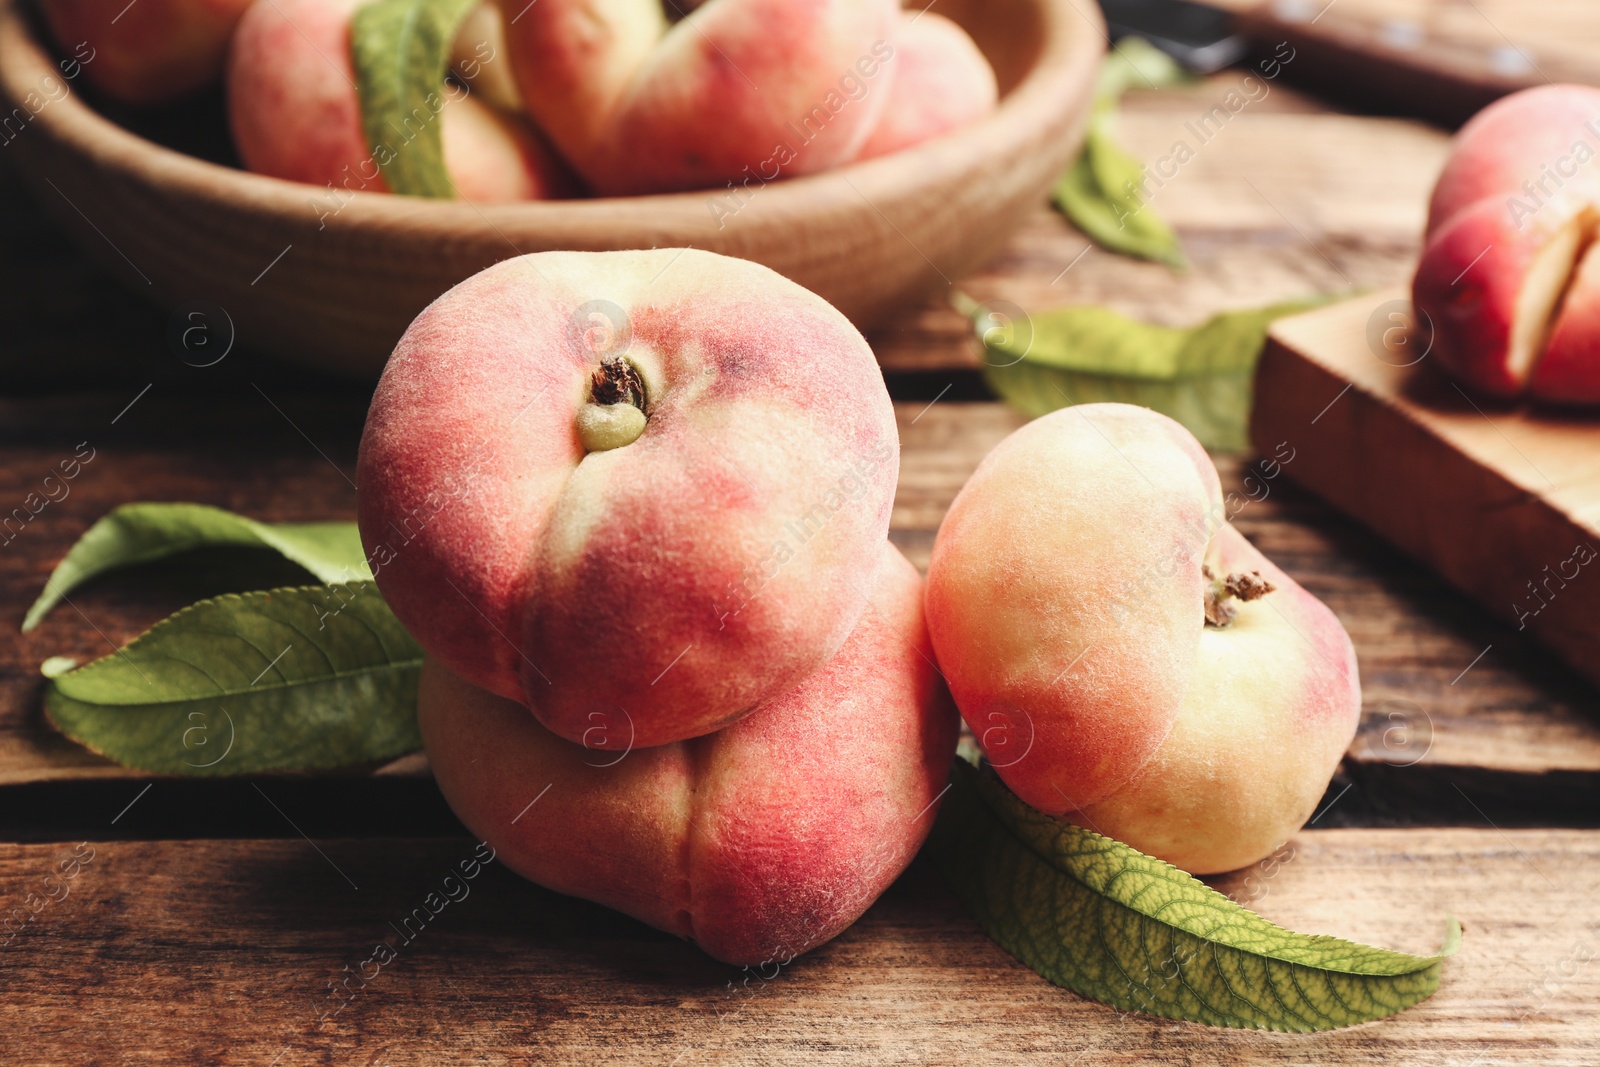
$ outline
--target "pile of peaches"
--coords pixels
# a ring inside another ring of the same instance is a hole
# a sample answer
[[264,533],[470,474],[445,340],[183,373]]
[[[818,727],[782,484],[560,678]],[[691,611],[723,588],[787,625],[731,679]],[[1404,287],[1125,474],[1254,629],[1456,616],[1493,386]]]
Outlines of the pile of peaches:
[[1067,408],[1023,426],[991,452],[956,499],[937,536],[926,581],[887,539],[900,455],[895,413],[870,347],[836,308],[763,266],[692,249],[627,252],[545,252],[506,260],[464,281],[423,311],[397,345],[375,393],[359,453],[359,524],[368,561],[387,602],[426,652],[419,693],[421,733],[440,789],[465,824],[526,878],[618,908],[736,964],[781,964],[847,928],[911,861],[933,824],[958,744],[958,711],[1000,778],[1030,806],[1098,830],[1198,874],[1240,868],[1270,853],[1309,817],[1353,735],[1361,701],[1353,648],[1336,617],[1236,533],[1213,463],[1187,430],[1148,409],[1110,403]]
[[888,154],[978,119],[996,105],[996,76],[970,37],[956,24],[931,11],[902,13],[897,0],[514,0],[460,5],[446,76],[425,105],[388,118],[381,143],[364,120],[362,90],[352,55],[352,20],[371,0],[146,0],[127,6],[117,0],[52,0],[42,5],[56,41],[64,50],[93,49],[84,72],[110,98],[136,106],[167,101],[222,82],[238,157],[253,172],[344,190],[389,191],[384,171],[421,131],[437,122],[449,187],[461,199],[486,202],[752,186]]
[[[1309,818],[1355,731],[1361,697],[1352,643],[1332,613],[1237,534],[1212,461],[1182,426],[1144,408],[1104,403],[1066,408],[1021,427],[983,460],[942,522],[925,579],[888,539],[900,458],[896,415],[871,348],[839,310],[768,268],[690,248],[627,252],[546,252],[505,260],[450,289],[413,321],[391,356],[372,400],[359,457],[359,526],[369,565],[388,605],[426,652],[417,701],[423,739],[438,785],[462,821],[524,877],[620,909],[736,964],[782,963],[840,934],[904,871],[934,824],[964,721],[995,774],[1033,809],[1082,824],[1197,874],[1234,870],[1267,856]],[[902,13],[896,0],[707,0],[683,14],[661,0],[507,0],[461,9],[437,122],[451,188],[472,201],[711,188],[806,174],[894,151],[980,117],[995,103],[995,76],[965,32],[933,12]],[[365,122],[351,39],[361,0],[142,0],[109,20],[106,0],[55,0],[46,11],[64,48],[88,39],[97,58],[84,66],[104,93],[128,103],[155,103],[223,81],[238,154],[252,171],[343,189],[388,189]]]

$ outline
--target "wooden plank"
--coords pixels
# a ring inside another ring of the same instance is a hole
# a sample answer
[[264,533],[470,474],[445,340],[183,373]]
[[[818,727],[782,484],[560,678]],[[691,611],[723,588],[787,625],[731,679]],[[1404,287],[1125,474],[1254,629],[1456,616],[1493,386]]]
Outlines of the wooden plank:
[[[1068,303],[1097,303],[1163,323],[1186,324],[1225,308],[1255,305],[1307,293],[1382,286],[1402,281],[1415,255],[1428,188],[1443,158],[1446,136],[1417,123],[1343,117],[1279,81],[1246,81],[1246,73],[1233,69],[1183,88],[1132,91],[1124,98],[1117,124],[1118,141],[1155,167],[1183,140],[1195,154],[1151,191],[1154,207],[1178,229],[1194,268],[1185,274],[1095,249],[1057,212],[1042,203],[989,266],[953,283],[980,301],[1003,299],[1033,311]],[[0,382],[36,390],[91,380],[99,387],[170,380],[191,387],[200,376],[182,363],[167,341],[168,317],[92,268],[31,199],[0,169],[0,230],[6,234],[7,253],[0,256],[0,289],[8,308],[8,342],[0,357]],[[969,375],[982,365],[966,323],[941,297],[903,315],[871,338],[887,372]],[[277,380],[303,380],[306,372],[240,352],[209,376],[238,375],[241,361]],[[1225,108],[1230,93],[1248,102],[1235,114]]]
[[[261,391],[242,381],[232,393],[198,402],[165,386],[140,395],[138,388],[117,395],[0,401],[0,516],[14,518],[0,539],[0,624],[12,632],[66,550],[89,525],[116,505],[139,500],[199,501],[282,522],[354,517],[354,456],[365,405],[359,398],[334,399]],[[0,642],[0,782],[128,776],[128,772],[58,736],[42,719],[39,664],[50,655],[65,654],[85,660],[106,654],[194,599],[216,593],[305,581],[305,573],[262,554],[215,553],[200,558],[198,567],[156,567],[105,582],[59,606],[37,631]],[[75,478],[63,480],[61,464],[81,457]],[[17,510],[39,512],[23,524],[15,523]]]
[[1295,441],[1299,455],[1290,475],[1347,511],[1481,602],[1490,612],[1549,646],[1578,673],[1600,681],[1600,598],[1590,586],[1600,561],[1600,422],[1579,415],[1476,402],[1424,359],[1407,367],[1368,337],[1375,321],[1380,337],[1391,309],[1408,307],[1403,292],[1391,289],[1283,321],[1273,327],[1258,376],[1253,439]]
[[[1521,635],[1494,622],[1286,478],[1265,481],[1249,460],[1223,457],[1218,462],[1241,530],[1335,610],[1353,635],[1363,674],[1367,713],[1348,765],[1371,768],[1385,779],[1363,787],[1377,793],[1400,785],[1460,805],[1445,776],[1473,768],[1509,777],[1508,802],[1527,789],[1518,776],[1538,776],[1568,792],[1548,801],[1565,809],[1600,786],[1600,725],[1593,714],[1594,696]],[[259,391],[246,382],[199,405],[192,398],[153,390],[111,425],[130,395],[0,403],[0,501],[19,501],[83,439],[98,449],[64,500],[50,505],[0,552],[0,625],[15,626],[62,553],[91,522],[119,503],[147,499],[204,501],[268,520],[350,519],[354,514],[353,463],[365,398]],[[37,631],[0,644],[0,784],[141,777],[89,754],[50,731],[39,711],[39,662],[57,653],[89,658],[103,654],[189,601],[227,589],[302,579],[296,570],[268,566],[232,574],[237,555],[133,573],[91,585],[54,611]],[[1024,418],[1002,404],[937,402],[896,404],[902,438],[902,468],[890,536],[924,569],[943,512],[982,457]],[[426,765],[413,759],[390,770],[422,774]],[[1556,781],[1551,774],[1584,775],[1582,782]],[[1303,447],[1286,469],[1293,474],[1305,455]],[[1484,807],[1498,822],[1507,807]]]
[[[1600,874],[1600,831],[1334,830],[1299,834],[1288,862],[1220,883],[1283,925],[1424,953],[1436,947],[1447,912],[1464,924],[1464,943],[1433,999],[1382,1023],[1307,1037],[1224,1030],[1120,1013],[1049,985],[990,943],[921,861],[841,938],[765,976],[717,964],[686,945],[607,910],[536,888],[491,863],[407,941],[397,928],[476,848],[470,840],[100,842],[61,900],[48,905],[5,946],[0,1061],[41,1066],[138,1063],[275,1064],[679,1064],[985,1064],[1199,1062],[1295,1065],[1388,1062],[1489,1067],[1539,1060],[1554,1067],[1591,1062],[1600,1033],[1600,936],[1595,927],[1592,888]],[[0,898],[9,908],[36,893],[73,844],[0,846]],[[385,967],[368,962],[381,941],[397,952]]]
[[1511,4],[1457,4],[1428,0],[1407,0],[1392,4],[1373,0],[1335,5],[1299,0],[1268,3],[1257,0],[1242,11],[1237,27],[1264,53],[1288,46],[1298,54],[1290,76],[1295,82],[1351,107],[1419,116],[1454,128],[1502,95],[1551,82],[1600,82],[1600,50],[1593,43],[1598,24],[1592,3],[1581,10],[1564,0]]
[[[1600,8],[1587,0],[1461,0],[1340,0],[1317,23],[1342,20],[1378,25],[1412,24],[1422,29],[1427,37],[1473,43],[1486,49],[1509,44],[1531,50],[1548,49],[1583,55],[1591,65],[1600,65]],[[1276,4],[1279,18],[1302,12],[1306,23],[1323,8],[1323,4],[1294,2]],[[1241,13],[1268,7],[1259,0],[1209,0],[1209,5]],[[1390,37],[1401,38],[1401,31],[1390,29]]]
[[1416,115],[1455,126],[1500,95],[1549,82],[1600,83],[1600,9],[1583,0],[1353,0],[1334,4],[1309,0],[1214,0],[1238,15],[1238,30],[1267,52],[1284,40],[1300,54],[1289,76],[1295,81],[1347,103],[1371,109]]
[[[1395,285],[1408,278],[1418,252],[1427,196],[1449,145],[1445,134],[1416,122],[1335,116],[1283,85],[1228,71],[1186,88],[1129,92],[1117,120],[1117,140],[1153,169],[1149,202],[1177,231],[1193,267],[1184,274],[1094,247],[1052,209],[1043,204],[992,262],[954,285],[980,302],[1002,300],[1032,312],[1066,304],[1093,303],[1156,322],[1186,326],[1223,309],[1254,306],[1312,293],[1353,291]],[[871,338],[886,372],[920,372],[935,377],[981,368],[980,350],[962,316],[938,299]],[[1237,112],[1225,106],[1232,92]]]

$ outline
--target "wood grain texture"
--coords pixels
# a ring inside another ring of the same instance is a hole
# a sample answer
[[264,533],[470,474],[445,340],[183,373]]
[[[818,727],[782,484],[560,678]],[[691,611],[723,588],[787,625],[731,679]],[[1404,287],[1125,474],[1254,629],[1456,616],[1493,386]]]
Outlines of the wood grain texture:
[[[1479,769],[1524,784],[1519,776],[1580,775],[1581,782],[1561,781],[1563,805],[1600,796],[1600,724],[1594,694],[1523,636],[1495,623],[1349,520],[1246,458],[1218,460],[1241,530],[1338,614],[1351,633],[1359,655],[1366,703],[1364,724],[1348,762],[1422,793],[1455,795],[1440,774]],[[267,393],[243,382],[233,391],[203,399],[153,391],[110,424],[129,399],[123,395],[0,403],[0,501],[20,503],[50,469],[85,439],[98,449],[61,503],[51,503],[0,549],[0,625],[15,626],[59,558],[88,525],[115,505],[135,500],[195,500],[269,520],[350,519],[354,515],[353,463],[365,399]],[[0,783],[140,776],[92,756],[51,732],[39,712],[39,662],[53,654],[97,658],[191,600],[222,591],[304,579],[260,554],[241,572],[236,553],[99,580],[57,608],[37,631],[0,643]],[[941,402],[897,404],[903,461],[890,536],[924,569],[942,515],[981,458],[1024,418],[1002,404]],[[422,773],[414,761],[398,769]]]
[[995,68],[1005,98],[993,114],[963,129],[892,155],[805,178],[760,185],[738,199],[725,189],[670,195],[488,205],[328,190],[249,173],[162,147],[101,116],[73,90],[41,104],[40,85],[61,85],[52,57],[39,47],[14,0],[0,2],[0,114],[27,105],[18,133],[4,135],[12,166],[85,251],[168,306],[201,300],[226,308],[246,343],[315,365],[374,378],[404,328],[427,303],[452,285],[510,255],[547,249],[592,250],[692,246],[760,261],[817,292],[864,326],[946,285],[995,252],[1076,151],[1088,111],[1104,30],[1097,6],[1088,0],[946,0],[940,12],[969,27]]
[[[39,716],[37,664],[48,655],[98,656],[198,596],[295,577],[291,570],[232,554],[125,574],[84,587],[32,634],[0,640],[0,819],[42,841],[69,833],[277,839],[100,842],[63,898],[0,942],[0,1063],[49,1065],[563,1063],[1047,1064],[1222,1063],[1592,1064],[1600,1040],[1600,935],[1592,893],[1600,867],[1600,830],[1314,830],[1297,835],[1293,860],[1219,882],[1286,926],[1423,952],[1434,948],[1447,910],[1464,922],[1466,941],[1435,998],[1392,1021],[1312,1038],[1219,1031],[1117,1013],[1050,986],[992,945],[920,860],[854,928],[775,974],[744,974],[610,911],[533,887],[493,864],[408,943],[395,930],[475,848],[466,838],[416,838],[450,821],[415,757],[381,783],[357,776],[214,782],[144,782],[52,735]],[[111,289],[150,290],[111,248],[96,271],[0,174],[0,297],[7,334],[0,379],[57,395],[0,399],[0,517],[21,504],[85,440],[97,451],[62,498],[0,544],[0,627],[13,627],[68,544],[111,506],[138,499],[201,500],[270,520],[351,519],[353,462],[366,394],[259,358],[265,334],[243,323],[237,352],[216,368],[186,367],[166,336],[167,316]],[[1224,486],[1251,499],[1235,518],[1242,531],[1339,614],[1358,647],[1366,700],[1362,728],[1317,825],[1347,818],[1418,823],[1593,821],[1600,804],[1600,717],[1592,685],[1292,480],[1288,475],[1266,481],[1249,459],[1221,460]],[[1275,83],[1158,192],[1158,208],[1177,223],[1196,269],[1185,276],[1097,251],[1040,204],[990,267],[957,282],[980,299],[1010,299],[1028,308],[1096,301],[1157,322],[1190,323],[1222,308],[1405,279],[1444,137],[1418,126],[1338,119],[1315,101]],[[1001,405],[946,400],[897,404],[905,450],[890,536],[924,567],[943,511],[982,455],[1022,420]],[[926,398],[980,366],[966,326],[939,295],[873,335],[893,388],[921,376]],[[1186,89],[1128,95],[1118,137],[1151,161],[1240,79],[1233,71]],[[72,844],[0,845],[0,918],[61,885],[56,866]],[[245,282],[280,249],[243,247],[220,261]],[[362,966],[382,940],[399,955],[375,974]],[[916,271],[915,249],[892,249]],[[1470,4],[1499,13],[1512,0]]]
[[[1561,49],[1589,56],[1591,62],[1600,63],[1600,8],[1584,0],[1368,0],[1342,0],[1317,22],[1341,19],[1373,24],[1410,23],[1420,27],[1426,35],[1478,44],[1486,49],[1509,44],[1530,49]],[[1262,0],[1212,0],[1210,5],[1240,13],[1263,9]],[[1280,5],[1280,16],[1310,8],[1304,22],[1321,10],[1320,6],[1292,3]]]
[[[0,722],[0,782],[128,774],[57,735],[42,719],[40,662],[49,655],[68,654],[85,660],[105,655],[165,616],[202,596],[307,580],[304,572],[273,560],[270,554],[206,553],[195,568],[162,567],[99,583],[99,589],[73,594],[33,634],[17,635],[23,613],[68,548],[94,521],[118,504],[139,500],[207,502],[259,518],[309,521],[355,517],[354,458],[366,404],[359,396],[337,401],[267,392],[241,381],[228,393],[201,398],[164,391],[43,400],[0,401],[0,520],[11,520],[0,532],[0,575],[7,639],[0,643]],[[75,478],[64,480],[59,464],[89,454]]]
[[[1005,300],[1031,313],[1066,304],[1096,304],[1170,326],[1193,324],[1216,312],[1318,293],[1346,292],[1400,284],[1413,270],[1429,192],[1447,151],[1448,136],[1418,122],[1337,115],[1283,83],[1232,69],[1187,87],[1132,91],[1124,97],[1115,125],[1117,141],[1151,167],[1150,204],[1177,231],[1192,267],[1186,273],[1107,252],[1088,242],[1057,212],[1041,203],[995,258],[955,284],[979,302]],[[886,371],[950,375],[981,368],[981,352],[965,320],[941,298],[874,331],[873,345]]]
[[1252,432],[1255,441],[1292,439],[1300,452],[1290,475],[1356,517],[1481,602],[1495,615],[1549,646],[1575,670],[1600,681],[1600,465],[1600,422],[1589,416],[1475,401],[1424,359],[1404,368],[1368,332],[1388,328],[1390,310],[1409,307],[1401,290],[1390,289],[1275,324],[1259,370]]
[[1600,82],[1600,10],[1583,0],[1348,0],[1336,4],[1309,1],[1219,0],[1218,5],[1238,13],[1238,29],[1264,50],[1284,40],[1304,55],[1290,76],[1349,103],[1428,118],[1454,127],[1503,94],[1550,82]]
[[[398,929],[476,848],[470,840],[98,842],[61,901],[49,904],[2,949],[8,979],[0,988],[0,1060],[46,1067],[130,1064],[536,1064],[1038,1064],[1179,1062],[1295,1065],[1386,1062],[1491,1067],[1537,1060],[1552,1067],[1591,1063],[1600,1034],[1600,942],[1591,890],[1600,873],[1600,831],[1340,830],[1301,833],[1275,874],[1232,875],[1219,888],[1253,897],[1253,908],[1290,928],[1341,935],[1420,953],[1436,947],[1447,911],[1464,924],[1464,942],[1435,997],[1386,1022],[1308,1037],[1221,1030],[1119,1013],[1049,985],[989,942],[920,860],[857,924],[832,943],[764,975],[716,964],[686,945],[611,912],[531,886],[491,863],[424,924]],[[36,893],[73,845],[0,846],[0,899],[9,907]],[[364,965],[381,941],[397,951],[392,963]]]
[[[989,262],[964,276],[951,275],[954,285],[981,301],[1006,300],[1030,311],[1077,303],[1101,304],[1152,321],[1184,326],[1223,310],[1300,296],[1398,284],[1408,276],[1416,255],[1428,191],[1448,147],[1446,135],[1418,123],[1345,117],[1279,81],[1246,84],[1244,72],[1228,71],[1183,88],[1132,91],[1124,97],[1116,125],[1118,141],[1155,166],[1183,139],[1195,153],[1152,193],[1155,209],[1176,226],[1193,267],[1185,274],[1095,248],[1039,196]],[[36,389],[61,362],[98,378],[118,376],[131,381],[131,364],[144,374],[139,385],[181,364],[165,338],[167,315],[143,307],[105,279],[117,278],[131,293],[150,290],[120,258],[96,273],[41,207],[59,194],[46,188],[39,203],[0,173],[0,211],[10,252],[0,263],[1,294],[15,306],[15,331],[0,360],[4,377]],[[950,307],[943,284],[936,296],[896,314],[870,331],[874,349],[888,374],[928,374],[934,391],[981,368],[980,351],[965,320]],[[1203,145],[1192,130],[1232,93],[1250,102],[1217,131],[1215,118]],[[242,325],[235,332],[241,353],[260,346],[260,338]],[[898,253],[921,263],[916,252],[897,237]]]

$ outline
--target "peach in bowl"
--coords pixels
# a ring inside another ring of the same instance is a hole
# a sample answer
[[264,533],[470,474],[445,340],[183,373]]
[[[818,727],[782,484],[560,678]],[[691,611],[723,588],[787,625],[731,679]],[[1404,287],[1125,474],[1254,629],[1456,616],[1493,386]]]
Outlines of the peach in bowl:
[[[394,195],[391,169],[362,165],[380,154],[357,100],[352,24],[374,14],[346,0],[145,0],[121,19],[109,0],[41,0],[41,12],[0,0],[0,107],[8,164],[88,252],[169,307],[203,301],[226,311],[242,344],[346,374],[374,377],[408,323],[439,294],[495,262],[532,251],[692,247],[757,261],[816,292],[864,330],[946,286],[993,254],[1078,150],[1105,33],[1095,6],[1074,0],[944,0],[937,13],[899,12],[890,0],[706,0],[684,17],[662,0],[483,5],[451,0],[464,14],[454,40],[430,42],[448,61],[459,105],[438,110],[444,196]],[[197,139],[235,147],[208,160],[171,146]],[[217,129],[171,131],[197,115]]]

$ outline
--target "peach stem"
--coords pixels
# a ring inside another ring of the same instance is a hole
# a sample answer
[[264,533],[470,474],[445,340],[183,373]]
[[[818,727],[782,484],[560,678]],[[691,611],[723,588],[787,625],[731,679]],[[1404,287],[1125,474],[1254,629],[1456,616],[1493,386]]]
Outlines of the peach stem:
[[1205,596],[1206,625],[1218,628],[1226,626],[1232,621],[1238,608],[1227,601],[1235,598],[1244,602],[1253,601],[1275,590],[1275,586],[1261,576],[1259,571],[1231,573],[1219,581],[1208,566],[1203,568],[1203,574],[1209,581]]
[[644,384],[637,370],[626,360],[619,356],[605,356],[600,367],[593,372],[591,383],[591,397],[593,403],[604,405],[627,403],[644,410],[646,406]]

